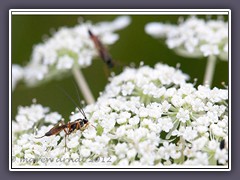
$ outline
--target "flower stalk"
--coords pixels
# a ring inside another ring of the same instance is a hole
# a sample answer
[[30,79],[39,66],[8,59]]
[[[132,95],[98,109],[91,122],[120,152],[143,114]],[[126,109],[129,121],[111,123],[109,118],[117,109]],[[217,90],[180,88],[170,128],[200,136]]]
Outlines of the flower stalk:
[[83,74],[82,73],[81,69],[75,66],[72,68],[72,72],[75,79],[79,88],[81,91],[88,105],[89,104],[93,104],[95,101],[90,89],[85,79]]
[[205,85],[209,85],[211,88],[212,80],[213,82],[213,77],[215,70],[216,63],[217,59],[216,56],[212,55],[208,57],[206,68],[205,73],[204,79],[204,83]]

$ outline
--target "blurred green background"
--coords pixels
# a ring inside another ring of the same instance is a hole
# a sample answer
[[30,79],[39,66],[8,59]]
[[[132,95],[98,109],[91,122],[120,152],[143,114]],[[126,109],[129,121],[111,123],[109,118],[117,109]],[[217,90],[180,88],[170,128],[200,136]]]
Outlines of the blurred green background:
[[[190,81],[193,82],[194,77],[198,79],[197,84],[202,84],[205,70],[206,58],[200,59],[194,59],[181,57],[177,55],[164,44],[163,42],[153,38],[145,33],[144,28],[147,23],[152,22],[160,22],[177,23],[179,18],[177,15],[135,15],[130,17],[132,18],[132,23],[124,29],[117,32],[120,36],[120,38],[114,45],[110,46],[109,50],[112,57],[123,64],[128,65],[133,62],[138,66],[140,61],[144,61],[144,64],[152,66],[158,62],[166,63],[171,66],[176,66],[177,62],[181,64],[180,69],[191,77]],[[95,23],[102,21],[111,21],[116,18],[116,16],[108,15],[89,15],[85,16],[77,15],[12,15],[12,27],[11,31],[12,35],[12,47],[11,51],[12,55],[12,64],[26,65],[31,56],[33,45],[42,42],[44,36],[51,37],[50,29],[57,29],[63,26],[72,27],[78,24],[78,18],[83,17],[85,21],[89,20]],[[77,95],[73,82],[73,77],[69,76],[59,81],[53,81],[37,87],[31,88],[27,88],[21,84],[12,92],[12,117],[14,120],[19,104],[24,106],[32,104],[32,99],[36,98],[38,103],[51,108],[51,111],[56,111],[63,115],[67,119],[70,113],[70,112],[74,110],[74,106],[71,101],[67,99],[65,95],[56,87],[59,86],[66,90],[75,99]],[[100,59],[96,59],[90,67],[82,70],[96,100],[99,95],[99,92],[103,91],[105,86],[107,83],[107,78],[104,69],[105,64]],[[217,64],[212,87],[224,88],[221,83],[224,82],[228,85],[228,62],[218,61]],[[122,67],[117,67],[113,69],[117,74],[122,71]],[[227,19],[227,16],[223,18]],[[80,93],[80,97],[83,98]],[[205,16],[200,17],[204,18]]]

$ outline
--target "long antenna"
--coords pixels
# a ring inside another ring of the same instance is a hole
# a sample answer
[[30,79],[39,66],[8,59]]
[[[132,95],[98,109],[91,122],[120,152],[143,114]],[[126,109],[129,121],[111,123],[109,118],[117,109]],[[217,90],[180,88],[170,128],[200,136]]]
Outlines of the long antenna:
[[[80,105],[81,103],[79,93],[76,83],[73,81],[77,94],[78,100],[79,102],[79,106],[82,106]],[[84,112],[82,107],[78,108],[81,109],[81,113],[82,113],[85,119],[87,119],[85,113],[86,112]]]
[[67,92],[62,88],[58,86],[59,89],[71,100],[74,105],[76,105],[76,106],[81,114],[84,116],[85,119],[86,117],[84,112],[79,106]]

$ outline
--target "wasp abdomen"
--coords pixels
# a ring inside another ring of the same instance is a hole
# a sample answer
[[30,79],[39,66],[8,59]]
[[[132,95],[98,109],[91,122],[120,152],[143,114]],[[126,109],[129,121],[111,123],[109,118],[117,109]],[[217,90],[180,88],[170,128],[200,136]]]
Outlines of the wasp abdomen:
[[46,136],[56,135],[60,133],[64,128],[68,128],[67,127],[66,125],[61,125],[63,126],[54,127],[48,131],[45,135]]

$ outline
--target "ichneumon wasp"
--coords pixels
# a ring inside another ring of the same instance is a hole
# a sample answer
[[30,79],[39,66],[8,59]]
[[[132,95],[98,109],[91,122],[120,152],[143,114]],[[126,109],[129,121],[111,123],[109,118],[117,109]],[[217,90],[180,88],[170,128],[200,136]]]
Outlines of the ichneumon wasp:
[[[67,122],[67,124],[62,120],[58,123],[42,136],[38,137],[34,137],[38,139],[47,136],[57,135],[61,132],[64,131],[65,133],[65,149],[67,146],[67,142],[66,140],[67,136],[74,132],[78,130],[83,131],[90,125],[95,128],[96,127],[91,124],[90,124],[88,119],[87,118],[85,113],[81,107],[73,100],[71,96],[66,93],[63,89],[61,89],[65,94],[73,103],[77,107],[79,112],[82,114],[83,118],[79,118],[72,122]],[[78,98],[78,99],[80,103],[80,98],[78,92],[77,90],[77,92]],[[75,87],[77,89],[76,84]]]
[[111,56],[108,52],[107,50],[97,36],[93,34],[91,30],[89,29],[88,28],[88,33],[96,48],[99,54],[99,55],[106,64],[107,64],[108,68],[113,68],[114,66],[114,62]]

